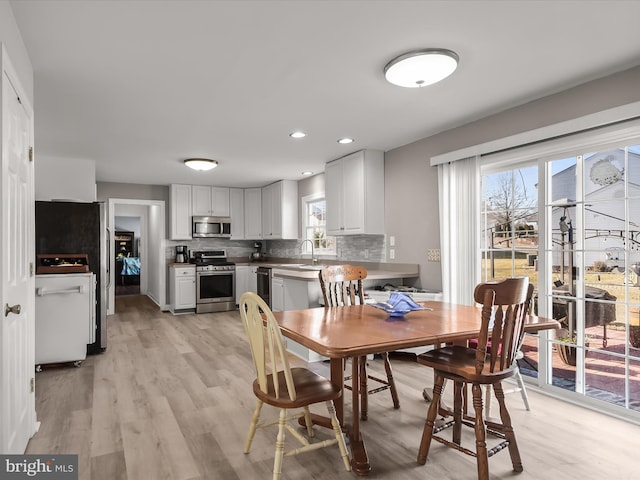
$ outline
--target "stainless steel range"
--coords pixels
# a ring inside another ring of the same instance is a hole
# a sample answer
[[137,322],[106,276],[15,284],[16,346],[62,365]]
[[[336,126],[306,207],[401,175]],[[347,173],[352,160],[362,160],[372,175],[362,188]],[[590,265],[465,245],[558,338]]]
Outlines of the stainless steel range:
[[225,250],[214,250],[212,251],[195,251],[192,261],[196,266],[196,313],[205,313],[235,310],[235,264],[227,261]]

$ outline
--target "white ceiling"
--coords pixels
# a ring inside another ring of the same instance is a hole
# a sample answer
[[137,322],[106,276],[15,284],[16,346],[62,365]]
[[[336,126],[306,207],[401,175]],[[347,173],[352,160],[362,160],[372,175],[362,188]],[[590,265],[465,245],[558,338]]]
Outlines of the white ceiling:
[[[388,150],[578,84],[640,64],[640,1],[267,1],[104,1],[12,0],[12,8],[34,67],[36,150],[39,156],[95,160],[97,181],[154,184],[184,183],[250,187],[281,179],[300,179],[302,170],[323,171],[325,162],[362,148]],[[405,89],[386,83],[382,71],[387,61],[408,50],[431,47],[452,49],[461,57],[458,70],[444,82],[420,89]],[[187,157],[210,157],[220,161],[219,167],[208,173],[191,172],[181,162]],[[308,133],[308,137],[297,141],[287,135],[298,128]],[[357,142],[344,146],[335,141],[342,136],[353,136]]]

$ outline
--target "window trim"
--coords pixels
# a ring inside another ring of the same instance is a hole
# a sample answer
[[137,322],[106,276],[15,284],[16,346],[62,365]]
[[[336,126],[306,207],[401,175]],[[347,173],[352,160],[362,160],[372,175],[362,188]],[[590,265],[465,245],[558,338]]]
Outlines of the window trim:
[[[326,196],[325,192],[317,192],[301,197],[301,212],[303,212],[301,216],[302,221],[301,230],[303,244],[301,246],[301,254],[311,255],[311,250],[308,243],[303,240],[314,240],[306,238],[306,234],[308,226],[307,222],[308,214],[307,207],[309,203],[315,202],[324,198],[326,206]],[[330,256],[336,256],[337,254],[336,240],[334,236],[333,249],[316,248],[314,253],[317,255]],[[325,223],[325,236],[330,237],[327,233],[326,222]]]

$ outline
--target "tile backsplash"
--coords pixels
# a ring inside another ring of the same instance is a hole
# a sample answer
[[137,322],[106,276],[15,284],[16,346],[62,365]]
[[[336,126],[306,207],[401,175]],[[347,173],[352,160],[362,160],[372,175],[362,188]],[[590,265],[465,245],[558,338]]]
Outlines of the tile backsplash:
[[[318,255],[318,259],[354,261],[386,262],[385,250],[385,235],[364,235],[360,236],[350,235],[351,236],[336,237],[336,255]],[[221,239],[196,239],[189,241],[168,241],[166,254],[169,262],[175,257],[175,245],[186,245],[190,251],[203,250],[225,250],[228,257],[240,258],[244,257],[248,259],[253,250],[254,241]],[[302,257],[300,253],[301,240],[272,240],[263,242],[263,251],[268,257],[289,258],[297,259]],[[308,254],[304,258],[309,259]]]

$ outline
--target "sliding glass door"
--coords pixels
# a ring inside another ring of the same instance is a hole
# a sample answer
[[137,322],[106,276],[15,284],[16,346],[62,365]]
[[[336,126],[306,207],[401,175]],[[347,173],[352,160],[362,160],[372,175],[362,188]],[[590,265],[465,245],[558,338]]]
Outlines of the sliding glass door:
[[585,151],[573,156],[559,155],[520,163],[503,161],[499,164],[481,163],[481,281],[512,276],[528,276],[535,287],[533,310],[541,315],[553,316],[563,327],[552,335],[526,336],[523,348],[524,358],[518,362],[523,375],[536,378],[539,386],[553,390],[564,396],[582,397],[584,402],[612,410],[619,408],[640,412],[640,142],[634,141]]

